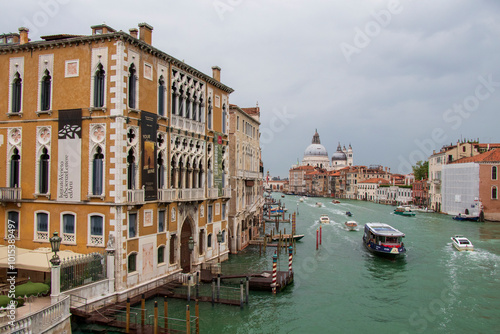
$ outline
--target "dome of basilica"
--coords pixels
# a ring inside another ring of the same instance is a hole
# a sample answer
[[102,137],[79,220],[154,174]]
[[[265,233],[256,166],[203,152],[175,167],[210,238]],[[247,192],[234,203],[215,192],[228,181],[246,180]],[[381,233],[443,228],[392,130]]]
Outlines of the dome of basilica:
[[304,152],[304,157],[309,156],[328,156],[328,153],[326,149],[323,145],[319,144],[312,144],[308,146]]
[[342,161],[347,160],[347,156],[346,155],[342,150],[340,144],[340,142],[337,148],[337,150],[332,156],[332,161]]

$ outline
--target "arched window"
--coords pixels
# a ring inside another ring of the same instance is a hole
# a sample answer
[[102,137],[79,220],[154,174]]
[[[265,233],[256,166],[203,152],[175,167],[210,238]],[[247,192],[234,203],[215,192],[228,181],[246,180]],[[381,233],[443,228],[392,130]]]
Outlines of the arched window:
[[192,111],[191,107],[192,107],[190,94],[190,90],[188,88],[187,93],[186,104],[186,108],[185,117],[189,119],[190,117],[191,119],[191,111]]
[[203,116],[202,112],[203,112],[204,103],[203,101],[203,97],[200,97],[200,100],[198,106],[198,120],[199,122],[203,122],[204,121],[202,116]]
[[136,271],[137,269],[136,270],[137,253],[131,253],[128,257],[128,273],[130,273]]
[[177,114],[182,117],[184,117],[185,116],[184,111],[184,101],[185,103],[184,96],[184,91],[181,86],[179,93],[179,105]]
[[49,70],[45,70],[44,75],[42,78],[41,87],[41,94],[40,98],[41,104],[40,103],[41,111],[45,111],[50,110],[51,100],[51,78]]
[[20,157],[19,152],[17,148],[14,148],[10,164],[10,187],[13,188],[19,188],[20,184],[19,181],[20,177]]
[[135,158],[134,154],[133,149],[130,149],[127,158],[127,179],[128,183],[127,185],[129,190],[135,189],[136,183],[136,171]]
[[159,189],[163,189],[164,185],[164,173],[165,175],[163,163],[164,161],[162,152],[160,152],[158,153],[157,162],[157,174],[158,178],[157,182],[158,186]]
[[166,262],[165,261],[165,257],[164,259],[165,251],[165,246],[160,246],[158,249],[157,258],[158,264]]
[[105,72],[102,64],[99,64],[95,73],[94,78],[94,107],[98,108],[102,108],[104,106],[105,86]]
[[498,199],[498,193],[497,188],[498,187],[494,186],[492,188],[491,194],[491,198],[494,199]]
[[207,121],[207,125],[208,129],[212,129],[212,103],[211,98],[209,98],[208,103]]
[[20,75],[17,71],[15,75],[14,74],[14,79],[12,83],[12,97],[11,112],[13,113],[17,113],[21,111],[21,100],[22,84],[22,80]]
[[135,65],[131,64],[129,68],[128,92],[128,104],[129,108],[134,109],[136,108],[136,98],[137,86],[136,88],[137,83],[137,79]]
[[36,215],[36,224],[35,228],[36,234],[35,236],[36,240],[41,241],[48,241],[49,239],[49,217],[47,213],[43,212],[37,212]]
[[172,86],[171,91],[172,91],[171,96],[171,113],[172,115],[176,115],[177,113],[177,98],[176,87],[174,86]]
[[49,191],[49,166],[50,156],[49,156],[47,148],[43,148],[42,153],[40,157],[39,164],[39,193],[42,194],[47,194]]
[[225,119],[227,119],[226,110],[226,106],[227,105],[223,104],[222,121],[222,132],[225,133],[226,133],[227,129],[225,128],[227,127],[226,124],[227,120]]
[[94,154],[92,168],[92,195],[102,195],[103,191],[103,182],[104,170],[103,172],[104,157],[101,147],[97,147],[96,153]]
[[210,234],[212,233],[208,234],[207,241],[207,248],[211,248],[212,246],[212,234]]
[[163,116],[165,116],[165,92],[166,90],[164,78],[165,77],[161,76],[158,82],[158,115]]
[[492,166],[492,180],[497,180],[497,168],[496,166]]

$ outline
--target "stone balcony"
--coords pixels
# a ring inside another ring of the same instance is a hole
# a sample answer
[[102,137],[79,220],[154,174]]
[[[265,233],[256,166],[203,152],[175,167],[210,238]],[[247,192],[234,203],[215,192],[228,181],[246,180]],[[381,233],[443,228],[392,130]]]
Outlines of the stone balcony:
[[178,189],[179,193],[178,201],[192,201],[203,200],[204,198],[204,193],[203,188],[195,188],[193,189]]
[[176,115],[172,115],[171,120],[171,125],[172,127],[187,131],[192,132],[199,134],[205,134],[205,125],[204,123],[192,120]]
[[20,188],[1,187],[3,188],[0,188],[0,202],[16,202],[20,201],[22,197],[22,193],[21,188]]
[[143,189],[130,189],[128,190],[127,191],[127,203],[133,205],[140,204],[144,204],[145,202],[145,190]]

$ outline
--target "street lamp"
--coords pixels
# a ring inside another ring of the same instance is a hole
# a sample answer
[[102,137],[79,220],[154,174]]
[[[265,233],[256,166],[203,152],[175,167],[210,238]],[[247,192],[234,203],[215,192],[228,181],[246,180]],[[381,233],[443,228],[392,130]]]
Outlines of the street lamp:
[[222,233],[219,229],[219,232],[217,234],[218,252],[218,263],[220,263],[220,244],[222,241]]
[[189,267],[191,273],[192,270],[192,252],[194,249],[194,245],[195,243],[192,236],[190,236],[188,242],[188,248],[190,252],[190,269]]
[[53,233],[53,237],[50,238],[49,241],[50,239],[51,248],[54,253],[54,254],[51,260],[49,261],[53,264],[52,265],[56,266],[60,264],[60,259],[57,253],[60,249],[60,246],[62,238],[58,236],[58,232],[57,231]]

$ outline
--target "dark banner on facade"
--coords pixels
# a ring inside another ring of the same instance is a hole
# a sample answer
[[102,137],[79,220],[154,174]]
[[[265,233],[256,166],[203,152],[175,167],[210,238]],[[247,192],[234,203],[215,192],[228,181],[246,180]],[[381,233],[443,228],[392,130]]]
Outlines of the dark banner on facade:
[[215,133],[214,148],[214,188],[218,188],[218,197],[222,196],[222,191],[223,187],[222,180],[223,175],[222,170],[222,147],[223,149],[222,141],[222,137],[220,133]]
[[71,110],[59,110],[58,137],[58,165],[57,194],[57,199],[63,201],[80,202],[81,192],[81,142],[82,120],[82,113],[81,109],[75,109]]
[[143,111],[141,111],[141,131],[142,161],[142,184],[145,190],[145,200],[157,200],[157,186],[156,163],[156,146],[157,124],[157,115]]

